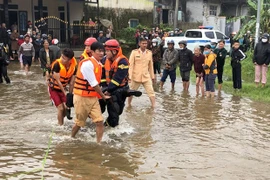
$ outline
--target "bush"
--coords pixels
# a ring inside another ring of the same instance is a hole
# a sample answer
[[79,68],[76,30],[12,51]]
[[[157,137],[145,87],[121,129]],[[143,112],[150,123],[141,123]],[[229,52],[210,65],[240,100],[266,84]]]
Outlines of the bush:
[[125,43],[126,44],[134,44],[136,43],[134,35],[135,35],[136,29],[134,28],[126,27],[128,28],[124,28],[117,33],[117,39],[120,41]]

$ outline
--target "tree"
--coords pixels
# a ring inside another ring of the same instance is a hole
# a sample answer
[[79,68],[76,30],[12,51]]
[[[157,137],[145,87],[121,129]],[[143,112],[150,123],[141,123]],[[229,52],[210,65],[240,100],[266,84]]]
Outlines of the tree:
[[[247,2],[249,6],[249,16],[243,16],[232,18],[228,21],[235,21],[239,19],[240,18],[241,20],[243,25],[235,37],[236,39],[241,38],[243,37],[245,33],[249,30],[254,33],[256,28],[256,23],[257,5],[257,0],[248,0]],[[262,33],[266,32],[270,32],[270,0],[261,0],[261,10],[260,17],[261,15],[260,26],[260,30]]]

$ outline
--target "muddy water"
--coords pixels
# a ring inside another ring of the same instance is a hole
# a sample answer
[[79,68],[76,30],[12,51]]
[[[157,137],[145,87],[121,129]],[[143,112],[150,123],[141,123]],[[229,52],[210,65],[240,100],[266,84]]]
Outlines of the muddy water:
[[[104,142],[100,145],[95,144],[95,136],[94,127],[89,120],[87,124],[87,132],[79,132],[77,140],[70,139],[70,132],[73,122],[66,120],[64,126],[58,127],[56,117],[56,109],[51,105],[41,73],[37,64],[33,66],[32,73],[28,78],[18,71],[20,64],[12,63],[9,68],[9,73],[12,81],[11,85],[0,84],[0,179],[39,179],[43,178],[55,180],[60,179],[88,180],[105,179],[176,179],[205,179],[209,180],[230,179],[269,179],[270,149],[269,137],[270,131],[270,123],[269,119],[270,109],[269,105],[251,101],[243,98],[224,94],[212,100],[195,97],[194,86],[190,87],[190,93],[183,93],[180,80],[176,84],[176,93],[171,93],[167,82],[165,92],[157,92],[157,107],[153,112],[149,107],[149,102],[147,96],[134,99],[134,106],[130,109],[126,109],[121,118],[121,125],[114,129],[106,128],[104,136]],[[51,144],[46,161],[43,161],[50,140]],[[43,171],[39,170],[45,162]]]

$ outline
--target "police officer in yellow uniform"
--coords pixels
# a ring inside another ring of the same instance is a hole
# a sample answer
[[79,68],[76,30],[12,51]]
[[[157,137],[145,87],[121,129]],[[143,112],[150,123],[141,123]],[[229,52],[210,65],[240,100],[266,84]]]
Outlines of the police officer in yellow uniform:
[[[141,96],[142,93],[138,91],[129,91],[128,80],[128,72],[129,66],[128,59],[122,54],[122,50],[117,40],[113,39],[106,41],[105,45],[106,55],[106,60],[104,61],[105,77],[107,86],[105,94],[111,96],[111,99],[105,104],[100,103],[102,111],[104,112],[106,104],[109,115],[104,125],[108,125],[115,128],[119,123],[119,115],[121,115],[123,111],[125,104],[126,97],[133,95],[137,96]],[[104,73],[103,76],[101,79],[104,79]],[[104,89],[104,84],[103,87]]]
[[[130,65],[129,68],[129,77],[131,81],[130,85],[130,89],[135,90],[136,90],[142,85],[143,85],[148,95],[151,102],[152,107],[154,108],[155,106],[155,94],[152,83],[153,82],[155,81],[155,78],[153,66],[152,52],[150,50],[146,49],[147,47],[147,39],[143,38],[140,38],[140,40],[139,44],[140,48],[132,51],[129,60]],[[128,98],[128,105],[131,106],[132,96]]]

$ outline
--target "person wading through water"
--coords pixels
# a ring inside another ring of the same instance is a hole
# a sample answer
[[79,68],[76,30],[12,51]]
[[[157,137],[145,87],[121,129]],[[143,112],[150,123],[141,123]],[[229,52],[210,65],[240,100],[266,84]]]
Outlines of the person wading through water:
[[72,94],[73,93],[73,89],[76,72],[76,68],[77,64],[76,60],[74,57],[74,52],[70,49],[67,48],[62,51],[62,56],[58,59],[53,62],[51,69],[50,77],[48,81],[48,88],[50,96],[54,104],[57,108],[58,112],[58,123],[59,125],[63,125],[66,111],[66,106],[67,98],[66,100],[67,91],[65,89],[68,84],[69,84],[69,91],[68,93]]

